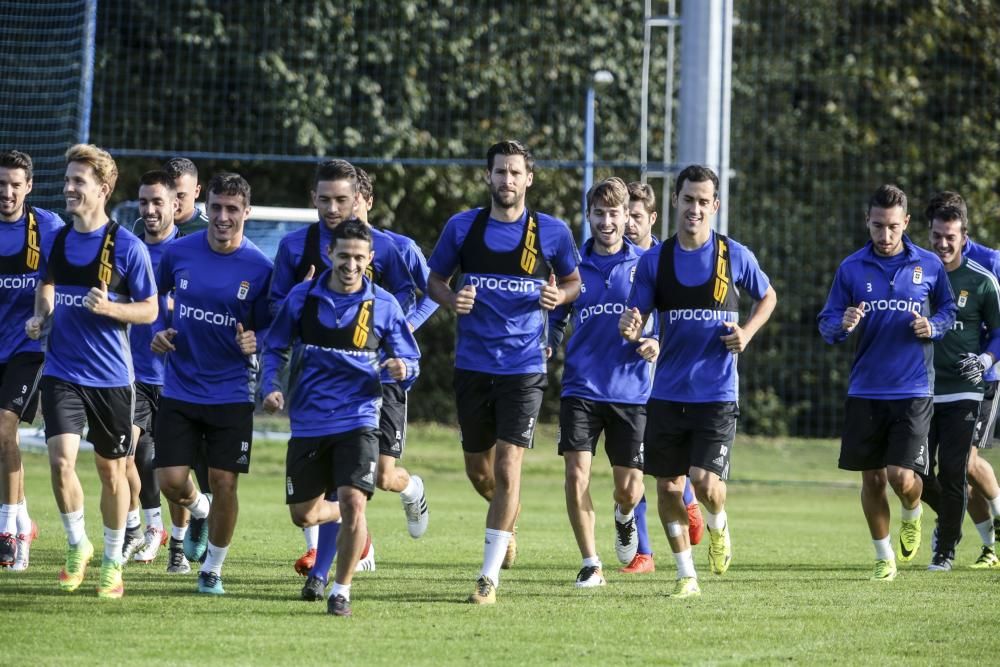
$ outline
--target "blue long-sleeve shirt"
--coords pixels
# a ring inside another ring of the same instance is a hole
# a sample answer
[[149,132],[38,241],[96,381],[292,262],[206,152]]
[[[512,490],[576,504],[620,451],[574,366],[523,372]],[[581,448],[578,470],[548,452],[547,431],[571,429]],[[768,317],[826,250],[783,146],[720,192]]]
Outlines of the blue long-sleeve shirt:
[[[963,248],[963,255],[989,270],[1000,280],[1000,253],[996,250],[975,242],[970,237]],[[986,372],[984,378],[987,382],[1000,381],[1000,356],[996,356],[996,345],[998,341],[995,336],[990,335],[990,332],[984,332],[984,350],[994,353],[998,363]]]
[[[871,242],[845,259],[837,270],[826,304],[818,317],[819,330],[825,341],[832,344],[842,342],[853,334],[857,339],[857,350],[850,376],[848,396],[886,400],[934,396],[933,346],[931,340],[917,338],[911,324],[919,316],[929,316],[932,340],[939,340],[952,327],[957,309],[945,268],[937,256],[917,246],[904,236],[904,252],[890,257],[877,256]],[[864,317],[851,332],[844,331],[842,325],[844,311],[850,306],[863,307]]]
[[409,237],[389,230],[380,230],[392,240],[401,254],[417,289],[421,293],[421,297],[417,300],[412,309],[405,313],[408,321],[413,330],[417,329],[430,318],[439,306],[428,294],[427,281],[430,271],[425,256],[415,241]]
[[[582,282],[581,294],[575,302],[554,309],[550,315],[550,343],[555,346],[567,319],[572,319],[573,332],[567,345],[566,359],[562,381],[562,397],[573,397],[602,402],[646,405],[651,390],[654,364],[643,359],[636,351],[638,344],[624,340],[618,330],[618,323],[631,290],[636,267],[643,252],[626,239],[621,250],[613,255],[601,255],[593,251],[594,241],[590,238],[582,248],[579,269]],[[650,318],[650,326],[656,322],[656,318]]]
[[[263,395],[282,390],[281,373],[291,348],[291,368],[287,404],[293,437],[314,437],[339,434],[359,428],[378,426],[382,399],[379,365],[380,359],[396,357],[406,363],[407,375],[401,386],[408,387],[419,373],[419,350],[399,305],[392,295],[365,279],[362,290],[349,294],[336,293],[327,286],[330,274],[329,269],[316,280],[295,285],[282,303],[263,342]],[[380,351],[333,348],[304,343],[299,332],[307,297],[318,298],[317,317],[321,325],[331,328],[342,328],[354,322],[361,304],[373,299],[371,331],[380,339]]]

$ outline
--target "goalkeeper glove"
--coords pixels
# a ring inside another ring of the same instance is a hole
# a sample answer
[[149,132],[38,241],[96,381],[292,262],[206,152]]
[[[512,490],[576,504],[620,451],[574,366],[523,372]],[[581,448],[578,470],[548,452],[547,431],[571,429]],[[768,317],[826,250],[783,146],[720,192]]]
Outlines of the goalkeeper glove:
[[989,354],[983,353],[978,355],[970,352],[962,355],[957,362],[957,369],[962,379],[977,385],[982,381],[983,375],[993,364],[993,359]]

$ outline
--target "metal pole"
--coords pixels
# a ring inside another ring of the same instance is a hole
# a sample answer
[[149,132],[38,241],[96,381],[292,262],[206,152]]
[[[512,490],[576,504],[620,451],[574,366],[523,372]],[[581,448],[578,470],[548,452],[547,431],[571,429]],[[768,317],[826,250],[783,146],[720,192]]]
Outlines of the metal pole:
[[96,36],[97,0],[87,0],[85,7],[81,65],[81,84],[78,105],[80,114],[78,124],[77,137],[78,143],[89,143],[93,90],[95,48]]
[[594,151],[594,141],[595,89],[592,78],[586,93],[585,112],[584,162],[584,174],[582,204],[582,209],[581,243],[585,242],[590,236],[590,232],[586,212],[586,197],[593,183]]

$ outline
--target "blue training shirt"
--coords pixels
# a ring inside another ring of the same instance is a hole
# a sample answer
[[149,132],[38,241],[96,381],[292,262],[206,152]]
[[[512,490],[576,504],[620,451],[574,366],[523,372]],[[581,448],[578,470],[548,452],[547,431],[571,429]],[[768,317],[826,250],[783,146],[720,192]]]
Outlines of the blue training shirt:
[[[466,273],[456,291],[468,283],[476,287],[475,305],[470,313],[457,318],[455,368],[501,375],[546,372],[547,314],[540,304],[540,290],[545,281],[534,278],[477,273],[473,270]],[[570,230],[564,221],[536,211],[542,256],[551,266],[556,276],[561,278],[570,275],[577,268],[579,257]],[[462,245],[480,209],[472,209],[455,215],[448,221],[428,262],[430,270],[446,278],[459,270]],[[527,218],[526,213],[519,221],[511,223],[488,219],[484,240],[491,251],[509,252],[521,243]]]
[[[91,313],[83,304],[83,300],[90,290],[87,286],[54,284],[55,297],[50,329],[45,344],[45,358],[43,374],[83,386],[101,388],[126,386],[134,381],[131,351],[126,325],[108,317]],[[118,227],[114,250],[114,268],[128,288],[131,301],[143,301],[157,293],[149,256],[144,244],[128,230]],[[103,225],[94,231],[83,233],[71,228],[66,237],[65,250],[67,262],[77,266],[87,266],[100,252],[107,225]],[[44,242],[39,274],[51,280],[47,265],[52,250],[54,235]],[[129,298],[110,292],[107,299],[117,302]]]
[[157,282],[160,294],[165,296],[173,292],[174,302],[172,326],[177,332],[172,342],[177,349],[166,355],[163,396],[182,401],[203,404],[219,404],[255,401],[256,357],[243,355],[236,342],[236,323],[262,336],[271,319],[268,297],[272,268],[272,261],[245,237],[237,251],[223,255],[212,250],[204,231],[172,241],[164,251],[157,273]]
[[[162,385],[164,381],[164,356],[153,352],[150,347],[154,333],[169,327],[170,315],[167,296],[161,295],[159,299],[159,309],[157,318],[152,324],[131,325],[129,335],[136,381],[152,385]],[[158,243],[150,244],[142,237],[150,257],[154,275],[156,275],[163,253],[170,242],[177,238],[179,230],[175,227],[170,237]]]
[[573,397],[602,402],[646,405],[651,390],[654,364],[646,361],[636,351],[638,344],[624,340],[618,331],[618,323],[629,296],[642,250],[625,238],[621,251],[609,256],[593,252],[594,240],[589,238],[582,248],[579,268],[582,281],[581,295],[572,304],[558,307],[551,313],[552,329],[557,327],[556,320],[572,317],[573,332],[567,345],[566,358],[562,381],[562,398]]
[[[349,294],[336,293],[328,287],[330,271],[326,270],[317,280],[297,284],[282,303],[263,342],[262,394],[281,391],[281,370],[286,361],[288,348],[292,349],[289,391],[286,401],[293,437],[314,437],[339,434],[363,427],[374,428],[378,427],[382,395],[379,368],[380,360],[397,356],[407,365],[407,377],[401,384],[408,388],[419,372],[419,351],[399,304],[392,295],[364,278],[362,290]],[[379,351],[335,348],[302,343],[300,328],[307,296],[318,298],[317,315],[320,324],[329,328],[344,328],[355,322],[360,304],[373,299],[371,334],[381,339]]]
[[[825,306],[817,317],[821,336],[830,344],[842,342],[853,334],[857,339],[857,350],[850,376],[848,395],[854,397],[886,400],[934,396],[933,344],[931,340],[916,338],[911,327],[916,315],[929,316],[933,340],[941,339],[954,323],[957,309],[945,268],[937,256],[917,246],[904,236],[904,252],[891,257],[877,256],[871,242],[845,259],[838,268]],[[843,314],[848,307],[862,305],[865,315],[850,334],[842,329]]]
[[[720,338],[730,333],[724,322],[739,322],[739,313],[704,309],[672,309],[660,313],[660,350],[650,398],[667,401],[697,403],[738,401],[738,382],[737,355],[728,351]],[[676,278],[682,285],[692,287],[706,283],[714,274],[716,234],[713,230],[704,246],[690,251],[683,249],[679,242],[673,245]],[[744,289],[755,300],[761,300],[771,284],[750,250],[732,239],[728,239],[730,269],[735,287]],[[663,243],[650,248],[639,260],[634,285],[626,307],[636,307],[643,315],[655,309],[660,255],[670,245]]]
[[440,306],[429,296],[427,288],[427,281],[430,271],[425,257],[422,251],[415,241],[409,237],[389,230],[380,230],[392,240],[401,254],[416,287],[423,294],[411,309],[405,313],[408,321],[413,330],[417,330]]
[[[27,213],[14,222],[0,222],[0,259],[4,259],[9,272],[0,269],[0,364],[5,364],[17,354],[41,352],[41,342],[27,337],[24,323],[34,315],[35,293],[39,276],[40,252],[45,243],[49,243],[64,223],[58,215],[45,209],[33,208],[39,238],[35,240],[37,247],[27,249],[24,259],[29,260],[37,268],[31,269],[20,261],[26,240]],[[28,258],[34,251],[39,255]]]

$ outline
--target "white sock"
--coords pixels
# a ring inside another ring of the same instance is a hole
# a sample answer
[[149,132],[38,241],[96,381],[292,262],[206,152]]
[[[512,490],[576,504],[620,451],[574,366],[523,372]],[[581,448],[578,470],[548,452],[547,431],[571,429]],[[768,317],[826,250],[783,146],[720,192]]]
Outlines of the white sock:
[[976,529],[980,536],[982,541],[985,546],[994,546],[995,542],[995,534],[992,519],[988,519],[975,525]]
[[886,536],[885,538],[872,540],[875,550],[877,560],[883,560],[894,561],[894,555],[890,536]]
[[693,562],[692,550],[689,548],[683,551],[673,554],[677,568],[677,579],[691,577],[697,578],[697,576]]
[[162,531],[163,527],[161,509],[159,506],[151,509],[143,509],[144,520],[147,527],[152,527]]
[[303,533],[307,551],[316,549],[318,545],[319,527],[318,525],[303,527]]
[[616,522],[624,524],[633,519],[634,517],[634,512],[632,511],[626,514],[623,514],[619,505],[617,503],[615,506],[615,518]]
[[499,586],[499,574],[501,565],[505,556],[512,533],[510,532],[487,528],[485,532],[484,557],[480,576],[485,576],[491,579],[495,586]]
[[582,562],[583,567],[593,567],[602,568],[602,563],[598,555],[593,556],[584,558]]
[[221,570],[227,554],[229,546],[219,547],[213,544],[209,540],[205,560],[200,570],[202,572],[209,572],[217,575],[221,575]]
[[350,601],[350,591],[351,585],[340,584],[335,581],[332,586],[329,595],[330,599],[338,595],[342,595],[346,600]]
[[901,509],[901,516],[902,520],[912,521],[919,518],[922,513],[922,504],[918,502],[914,508],[910,509],[903,507]]
[[421,488],[416,482],[416,478],[411,475],[405,489],[399,493],[403,501],[408,502],[415,502],[419,500]]
[[176,540],[181,541],[185,538],[188,529],[187,525],[181,526],[171,525],[171,537]]
[[18,534],[30,535],[31,531],[31,521],[27,509],[26,497],[17,505],[18,509],[17,516],[17,530]]
[[6,533],[12,535],[16,535],[17,531],[17,523],[18,505],[13,505],[3,504],[0,508],[0,533]]
[[77,546],[85,537],[84,510],[80,510],[60,515],[68,540],[69,546]]
[[207,494],[199,493],[195,500],[191,504],[186,506],[190,512],[193,519],[203,519],[207,517],[210,509],[210,496]]
[[710,512],[703,506],[701,510],[704,516],[706,526],[712,530],[720,530],[727,526],[727,515],[725,509],[721,510],[717,515]]
[[1000,517],[1000,494],[998,496],[992,499],[988,499],[987,502],[990,508],[991,513],[993,517]]
[[112,529],[104,526],[104,558],[119,563],[123,563],[123,556],[122,552],[125,538],[125,529]]
[[127,514],[126,523],[126,529],[131,530],[138,529],[141,525],[141,518],[140,509],[129,510]]

